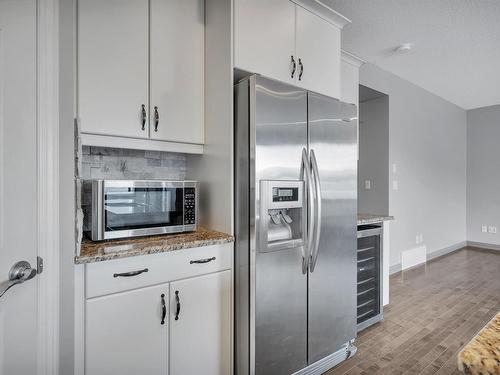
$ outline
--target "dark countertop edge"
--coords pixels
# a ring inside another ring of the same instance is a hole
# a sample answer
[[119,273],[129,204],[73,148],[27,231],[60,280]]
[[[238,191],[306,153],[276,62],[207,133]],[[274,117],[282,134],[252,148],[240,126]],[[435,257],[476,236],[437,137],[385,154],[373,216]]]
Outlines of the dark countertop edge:
[[361,225],[379,223],[385,221],[389,221],[394,220],[394,217],[389,215],[379,215],[363,214],[359,214],[358,216],[357,225]]
[[164,253],[188,249],[217,245],[234,242],[234,237],[230,235],[226,235],[226,238],[192,240],[184,242],[167,245],[162,249],[155,248],[150,250],[146,249],[142,249],[112,252],[106,254],[88,255],[78,256],[77,254],[74,258],[74,263],[75,265],[101,262],[139,256]]

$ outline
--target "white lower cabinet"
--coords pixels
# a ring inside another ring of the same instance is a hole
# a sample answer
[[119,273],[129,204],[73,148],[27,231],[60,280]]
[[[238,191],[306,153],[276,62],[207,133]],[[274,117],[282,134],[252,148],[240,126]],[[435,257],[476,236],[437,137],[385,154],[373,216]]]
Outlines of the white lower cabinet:
[[221,375],[230,374],[231,362],[231,332],[229,322],[231,321],[232,281],[231,270],[174,282],[170,283],[170,302],[171,306],[170,323],[170,374],[192,374]]
[[139,374],[158,375],[187,375],[191,374],[222,375],[232,375],[232,304],[233,284],[232,263],[233,244],[224,244],[87,264],[84,271],[79,267],[76,293],[82,297],[76,306],[77,311],[85,311],[77,314],[75,331],[77,351],[75,373],[81,375],[135,375]]
[[168,297],[169,287],[168,283],[162,285],[123,292],[87,300],[86,305],[85,358],[85,375],[135,375],[139,374],[164,375],[168,362],[168,316],[162,325],[163,311],[163,302],[165,306],[165,315],[168,311]]

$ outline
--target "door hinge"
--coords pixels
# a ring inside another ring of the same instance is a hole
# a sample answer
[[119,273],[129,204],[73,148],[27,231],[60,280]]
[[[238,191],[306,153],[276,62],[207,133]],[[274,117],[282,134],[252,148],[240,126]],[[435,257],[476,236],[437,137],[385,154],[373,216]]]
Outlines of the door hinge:
[[37,274],[41,274],[43,271],[44,264],[43,262],[43,258],[39,256],[37,256]]

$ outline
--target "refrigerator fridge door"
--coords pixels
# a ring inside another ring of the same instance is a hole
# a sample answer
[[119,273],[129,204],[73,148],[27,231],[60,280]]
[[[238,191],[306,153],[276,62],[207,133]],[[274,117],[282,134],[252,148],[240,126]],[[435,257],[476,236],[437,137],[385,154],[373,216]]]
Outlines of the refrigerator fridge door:
[[[235,138],[236,154],[235,165],[236,201],[235,205],[236,251],[235,255],[236,279],[235,321],[236,339],[236,373],[241,374],[290,374],[307,366],[307,272],[303,272],[303,247],[281,248],[275,251],[260,248],[260,189],[262,180],[301,180],[302,151],[307,148],[307,92],[303,90],[257,76],[252,76],[235,85]],[[307,209],[307,199],[304,199],[304,209]]]
[[356,227],[357,205],[357,163],[356,158],[357,124],[356,107],[321,95],[308,92],[308,103],[309,144],[313,178],[319,183],[320,199],[316,204],[316,212],[321,214],[320,220],[316,219],[318,226],[315,232],[319,234],[317,246],[313,246],[309,273],[308,334],[308,363],[313,363],[341,349],[344,344],[356,336]]

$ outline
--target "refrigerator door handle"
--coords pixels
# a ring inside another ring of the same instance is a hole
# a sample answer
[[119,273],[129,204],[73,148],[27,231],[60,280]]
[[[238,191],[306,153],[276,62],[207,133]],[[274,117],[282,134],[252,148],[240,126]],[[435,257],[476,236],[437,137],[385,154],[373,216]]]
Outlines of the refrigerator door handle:
[[316,207],[315,212],[316,213],[315,226],[316,231],[315,231],[312,249],[311,251],[310,272],[314,271],[319,251],[319,245],[321,234],[322,207],[321,186],[317,163],[316,157],[313,149],[311,149],[310,153],[312,176],[313,174],[315,189],[315,203]]
[[300,179],[304,181],[307,200],[307,208],[303,210],[303,225],[305,237],[302,249],[302,255],[303,259],[302,266],[302,270],[303,274],[306,274],[309,266],[313,238],[314,226],[315,207],[312,201],[314,194],[314,187],[312,182],[309,159],[307,151],[305,147],[302,152],[302,161],[301,166]]

